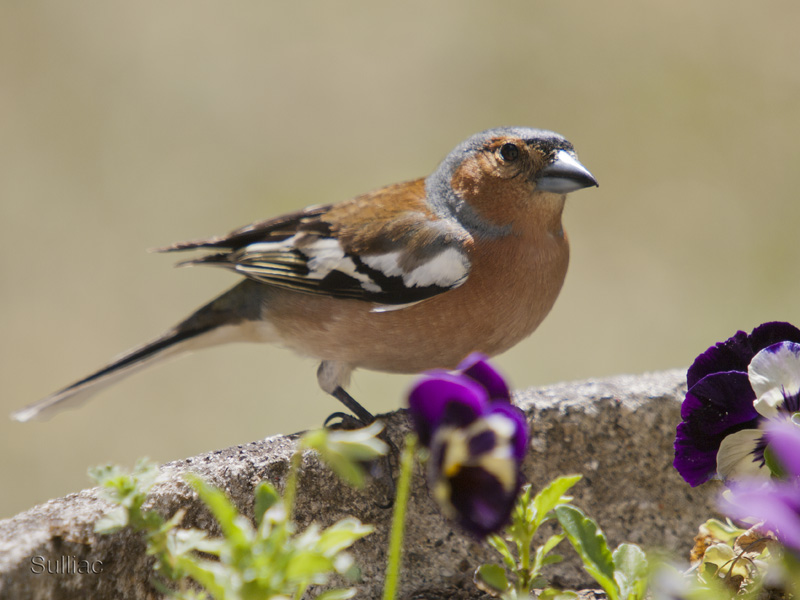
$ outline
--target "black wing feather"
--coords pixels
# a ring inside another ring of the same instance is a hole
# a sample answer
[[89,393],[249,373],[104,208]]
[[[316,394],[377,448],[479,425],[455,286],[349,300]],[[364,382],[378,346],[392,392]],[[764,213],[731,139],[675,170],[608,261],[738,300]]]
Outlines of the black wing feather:
[[207,248],[222,248],[232,250],[236,250],[251,244],[261,242],[282,241],[304,230],[325,235],[330,233],[330,225],[319,218],[329,210],[331,205],[320,205],[311,207],[279,217],[256,222],[233,231],[225,235],[199,240],[180,242],[164,247],[155,249],[159,252],[168,252]]
[[[331,206],[317,206],[276,218],[248,225],[223,236],[194,241],[177,243],[158,250],[166,252],[196,249],[221,249],[222,251],[179,263],[183,265],[202,264],[220,266],[234,271],[246,277],[263,283],[297,291],[340,298],[355,299],[389,305],[399,305],[413,303],[432,297],[460,285],[464,281],[459,281],[449,286],[432,285],[420,286],[406,286],[402,276],[390,276],[365,264],[358,255],[346,254],[347,265],[332,269],[323,276],[315,275],[309,265],[317,249],[314,243],[322,243],[334,238],[331,224],[322,219]],[[296,246],[279,244],[294,236],[303,240]],[[276,244],[272,249],[263,245]]]

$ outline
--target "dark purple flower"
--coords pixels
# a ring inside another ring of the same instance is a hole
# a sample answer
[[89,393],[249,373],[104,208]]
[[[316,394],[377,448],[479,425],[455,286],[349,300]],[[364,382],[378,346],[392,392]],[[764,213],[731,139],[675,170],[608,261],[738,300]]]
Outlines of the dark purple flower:
[[738,331],[735,335],[725,341],[712,346],[697,358],[687,372],[687,384],[690,389],[705,376],[714,373],[736,371],[746,373],[749,364],[753,357],[761,350],[778,342],[789,341],[800,343],[800,330],[788,323],[782,322],[767,322],[755,328],[749,335],[742,331]]
[[765,482],[760,480],[743,482],[732,485],[728,493],[723,495],[720,501],[720,509],[733,518],[738,520],[762,522],[762,529],[773,531],[782,544],[800,556],[800,427],[790,421],[774,421],[765,426],[765,436],[770,448],[789,479]]
[[508,520],[521,485],[520,467],[527,447],[527,425],[522,411],[511,404],[509,389],[502,377],[481,354],[472,354],[463,361],[455,372],[429,371],[413,387],[409,395],[409,410],[414,427],[422,444],[430,450],[428,475],[430,487],[435,498],[447,515],[458,520],[464,528],[482,537],[502,528]]
[[690,485],[696,486],[716,476],[726,479],[765,472],[763,455],[766,444],[761,426],[768,418],[797,411],[800,397],[800,330],[787,323],[771,322],[758,327],[749,335],[740,331],[726,341],[711,347],[697,358],[687,372],[688,391],[681,409],[682,422],[677,426],[674,466]]

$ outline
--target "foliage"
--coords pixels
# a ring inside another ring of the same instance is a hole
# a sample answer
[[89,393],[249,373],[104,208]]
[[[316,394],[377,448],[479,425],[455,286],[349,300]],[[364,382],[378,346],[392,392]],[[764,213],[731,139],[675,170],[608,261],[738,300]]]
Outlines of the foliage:
[[[595,523],[578,509],[569,504],[572,498],[565,495],[582,477],[578,475],[557,478],[531,499],[530,485],[524,487],[514,511],[511,525],[506,529],[505,536],[493,535],[488,538],[489,543],[502,557],[503,565],[495,564],[482,565],[475,573],[475,581],[479,588],[493,595],[509,599],[529,597],[534,588],[543,587],[547,584],[542,574],[543,567],[562,561],[564,556],[550,553],[566,537],[582,559],[585,569],[605,590],[610,600],[638,600],[644,597],[648,574],[648,563],[643,550],[632,544],[622,544],[611,554],[604,536]],[[533,540],[542,524],[556,518],[563,531],[551,535],[540,545],[534,549]],[[574,597],[574,593],[548,588],[539,596],[552,600]]]
[[[312,585],[326,585],[331,575],[338,574],[352,580],[357,578],[359,572],[347,550],[351,545],[373,531],[372,526],[363,524],[357,519],[347,517],[324,529],[314,523],[300,533],[292,517],[296,487],[296,474],[303,448],[313,447],[353,484],[363,483],[363,461],[379,456],[385,449],[384,443],[373,438],[381,431],[379,425],[364,432],[313,432],[298,445],[283,498],[272,485],[264,481],[256,487],[254,503],[255,523],[243,516],[225,494],[194,475],[187,475],[187,480],[216,519],[222,532],[222,538],[212,539],[203,530],[179,528],[184,512],[180,510],[167,521],[155,511],[143,509],[148,493],[158,478],[158,466],[141,460],[130,473],[112,465],[93,469],[89,473],[103,489],[105,497],[117,506],[95,524],[97,533],[111,533],[127,526],[144,533],[148,554],[156,558],[155,571],[162,577],[153,581],[155,587],[169,596],[183,600],[212,597],[217,600],[249,600],[272,598],[301,598]],[[338,600],[353,597],[354,589],[332,589],[315,596],[323,600]],[[189,578],[202,587],[201,593],[191,588]]]

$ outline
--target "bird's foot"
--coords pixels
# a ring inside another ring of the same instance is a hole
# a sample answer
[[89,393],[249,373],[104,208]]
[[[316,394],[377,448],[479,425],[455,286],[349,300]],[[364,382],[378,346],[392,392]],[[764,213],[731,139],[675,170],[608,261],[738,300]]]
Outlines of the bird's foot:
[[[400,452],[397,446],[391,439],[385,428],[378,437],[390,446],[387,454],[377,459],[363,463],[363,467],[372,480],[374,486],[379,488],[382,499],[376,499],[376,505],[380,508],[390,508],[393,504],[396,493],[396,483],[393,476],[394,470],[398,468]],[[326,418],[324,424],[326,428],[337,430],[352,430],[364,427],[374,422],[376,418],[365,409],[341,387],[337,387],[332,395],[345,405],[353,414],[342,412],[334,412]]]
[[375,417],[358,403],[349,393],[340,386],[337,386],[331,394],[356,416],[363,426],[369,425],[375,421]]
[[366,424],[356,417],[348,413],[342,412],[334,412],[326,418],[323,425],[326,429],[337,430],[353,430],[362,428],[366,426]]

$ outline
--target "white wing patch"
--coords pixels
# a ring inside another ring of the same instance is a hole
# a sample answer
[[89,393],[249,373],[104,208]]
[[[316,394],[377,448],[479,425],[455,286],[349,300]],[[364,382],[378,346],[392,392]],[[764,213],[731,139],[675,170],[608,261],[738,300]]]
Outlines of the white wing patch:
[[415,286],[424,287],[434,285],[442,287],[456,287],[465,281],[469,270],[469,266],[466,256],[458,250],[453,248],[447,248],[422,265],[403,275],[403,279],[406,286]]
[[387,276],[402,276],[404,284],[408,287],[425,287],[433,285],[444,287],[455,287],[461,284],[466,278],[469,268],[469,264],[465,255],[455,248],[447,248],[419,266],[406,273],[398,263],[402,253],[398,251],[385,254],[360,257],[362,261],[371,268],[378,270]]
[[[243,260],[234,268],[255,277],[262,268],[268,273],[272,255],[297,252],[303,255],[307,271],[301,275],[308,280],[322,281],[332,273],[337,272],[356,280],[365,292],[380,294],[386,291],[367,273],[359,271],[353,258],[347,254],[336,238],[318,238],[311,240],[300,233],[283,240],[274,242],[258,242],[250,244],[243,249]],[[407,272],[401,265],[405,254],[401,251],[393,251],[389,253],[358,256],[360,263],[388,277],[401,278],[405,289],[435,287],[447,289],[457,287],[466,280],[470,266],[467,256],[457,248],[446,248]],[[410,307],[426,298],[406,303],[382,305],[376,307],[378,313]],[[259,266],[260,259],[259,255],[263,255],[264,267]]]
[[310,245],[300,250],[309,257],[307,265],[310,271],[308,277],[314,279],[322,279],[335,270],[339,270],[349,273],[346,268],[342,269],[348,263],[354,267],[350,258],[345,259],[345,253],[338,241],[331,238],[324,238],[315,241]]
[[284,240],[276,242],[261,242],[249,244],[245,248],[245,253],[257,253],[272,252],[286,250],[291,250],[294,246],[294,238],[297,236],[293,236]]
[[424,299],[402,304],[390,305],[378,305],[372,308],[369,312],[376,313],[381,313],[392,312],[405,309],[410,307],[421,303],[426,301],[428,299]]
[[309,279],[321,280],[334,271],[339,271],[357,280],[366,291],[379,293],[382,289],[370,279],[368,275],[358,272],[352,259],[346,255],[339,242],[331,238],[320,238],[309,244],[296,245],[297,235],[291,237],[279,242],[254,243],[247,246],[246,251],[252,254],[297,250],[309,258],[306,265],[310,272],[305,276]]
[[[266,242],[250,244],[245,248],[245,255],[250,254],[285,252],[298,250],[308,257],[307,266],[309,270],[307,277],[313,279],[322,279],[334,270],[347,270],[340,268],[345,260],[345,254],[337,240],[329,238],[319,239],[310,244],[298,248],[296,244],[298,235],[295,235],[279,242]],[[354,268],[352,261],[348,260]]]
[[378,270],[387,276],[400,276],[404,274],[399,264],[400,252],[396,251],[385,254],[362,256],[361,258],[362,262],[371,268]]

